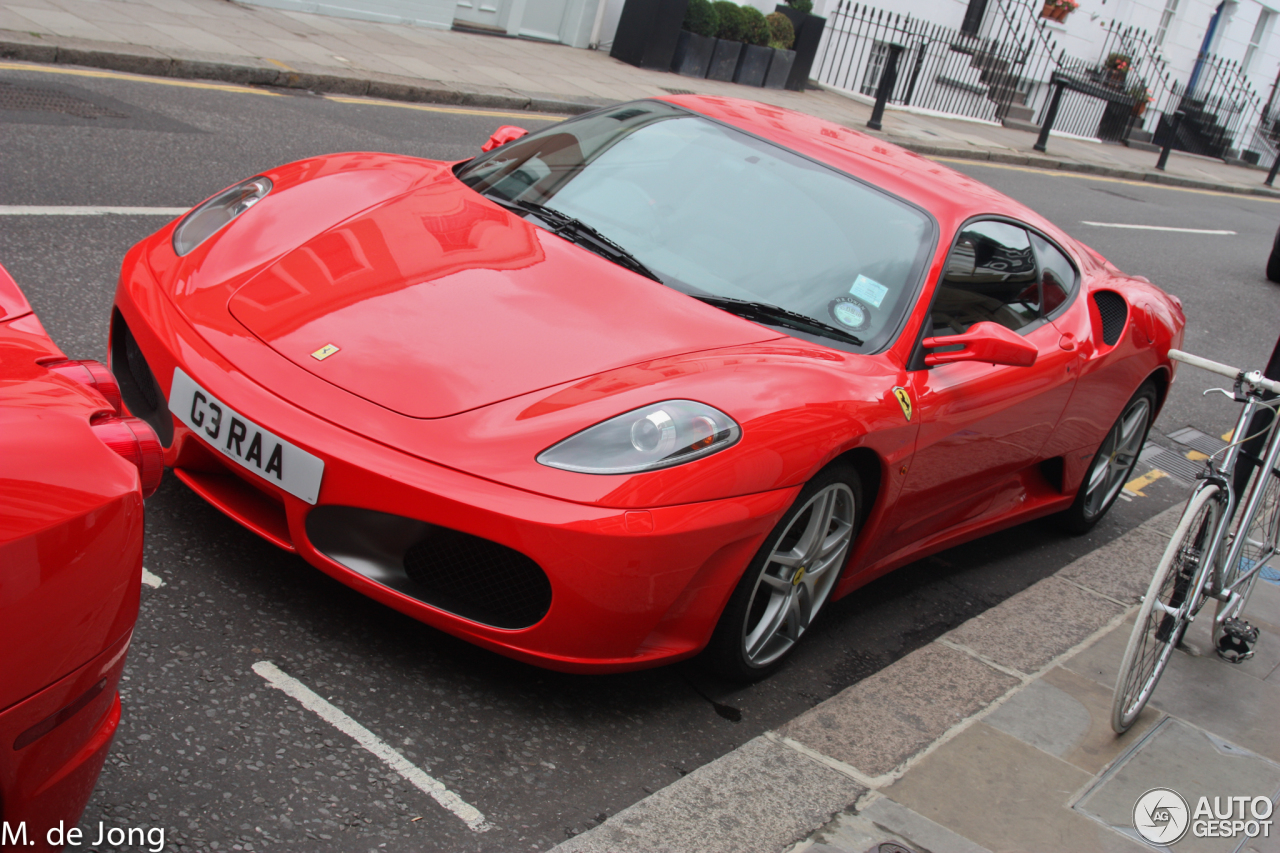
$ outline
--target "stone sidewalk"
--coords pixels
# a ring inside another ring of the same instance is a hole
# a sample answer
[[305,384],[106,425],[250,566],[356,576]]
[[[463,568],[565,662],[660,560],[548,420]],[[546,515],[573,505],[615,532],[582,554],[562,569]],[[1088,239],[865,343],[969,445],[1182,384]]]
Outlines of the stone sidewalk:
[[[145,74],[200,78],[392,99],[570,114],[617,101],[681,92],[749,98],[808,113],[863,131],[871,112],[870,103],[831,91],[813,90],[802,93],[747,87],[634,68],[599,52],[531,41],[283,11],[220,0],[0,0],[0,59],[83,65]],[[1164,173],[1153,169],[1158,155],[1121,146],[1054,136],[1047,155],[1032,151],[1035,135],[986,123],[890,109],[878,135],[925,155],[983,160],[1241,193],[1274,194],[1262,186],[1264,172],[1175,151]]]
[[[1280,792],[1280,585],[1259,581],[1245,615],[1264,632],[1253,659],[1235,667],[1212,654],[1208,634],[1213,609],[1206,607],[1187,639],[1205,654],[1175,653],[1148,706],[1128,733],[1117,737],[1109,727],[1112,688],[1138,603],[1181,512],[1178,505],[787,723],[689,775],[556,848],[556,853],[734,853],[745,851],[832,853],[1000,853],[1135,853],[1152,850],[1135,832],[1133,811],[1138,798],[1155,787],[1172,788],[1194,808],[1200,797],[1263,796],[1275,804]],[[1274,853],[1280,849],[1278,814],[1270,838],[1197,838],[1191,833],[1170,849],[1182,853]]]

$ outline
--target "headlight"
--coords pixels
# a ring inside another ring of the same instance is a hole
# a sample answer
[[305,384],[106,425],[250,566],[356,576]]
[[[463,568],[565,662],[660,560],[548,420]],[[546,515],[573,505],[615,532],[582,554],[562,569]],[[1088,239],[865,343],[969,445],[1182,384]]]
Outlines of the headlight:
[[189,212],[173,233],[173,248],[179,256],[185,256],[218,231],[247,210],[269,193],[273,184],[267,177],[257,177],[241,183],[211,198]]
[[537,456],[537,462],[551,467],[592,474],[621,474],[655,470],[685,463],[717,452],[734,444],[741,437],[741,428],[733,419],[716,409],[701,403],[684,400],[672,400],[648,405],[588,428],[558,443]]

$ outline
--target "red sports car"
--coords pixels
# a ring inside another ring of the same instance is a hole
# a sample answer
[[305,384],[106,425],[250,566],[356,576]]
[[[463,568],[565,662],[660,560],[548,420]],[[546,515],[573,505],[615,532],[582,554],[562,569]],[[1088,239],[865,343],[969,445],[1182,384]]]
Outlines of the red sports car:
[[1178,300],[1118,269],[1022,205],[940,165],[845,128],[774,107],[722,98],[674,97],[609,107],[529,135],[503,127],[479,157],[457,164],[362,152],[321,157],[273,169],[218,194],[132,249],[125,260],[112,325],[113,361],[128,409],[157,428],[177,477],[241,524],[387,606],[503,654],[566,671],[625,671],[698,655],[728,675],[753,679],[777,667],[825,603],[910,560],[1032,518],[1058,512],[1078,531],[1095,523],[1120,492],[1174,373],[1166,351],[1181,340],[1184,319]]
[[163,471],[163,449],[147,424],[122,414],[118,389],[108,370],[98,362],[71,361],[53,344],[10,275],[0,266],[0,847],[27,850],[61,849],[56,833],[50,844],[49,828],[74,828],[90,796],[121,715],[118,685],[138,611],[142,561],[143,498],[156,489]]

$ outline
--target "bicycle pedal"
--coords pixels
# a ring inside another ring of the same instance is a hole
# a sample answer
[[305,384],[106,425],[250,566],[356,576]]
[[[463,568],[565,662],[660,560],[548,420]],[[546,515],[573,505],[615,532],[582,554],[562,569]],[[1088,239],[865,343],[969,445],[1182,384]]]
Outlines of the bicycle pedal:
[[1223,633],[1217,644],[1217,653],[1220,658],[1234,664],[1240,664],[1254,655],[1253,646],[1258,640],[1260,633],[1258,628],[1245,621],[1233,617],[1223,623]]

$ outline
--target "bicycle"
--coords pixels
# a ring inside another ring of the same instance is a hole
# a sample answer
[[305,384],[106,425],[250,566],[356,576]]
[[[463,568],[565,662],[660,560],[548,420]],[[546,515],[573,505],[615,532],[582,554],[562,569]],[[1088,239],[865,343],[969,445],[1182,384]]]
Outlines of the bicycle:
[[[1261,569],[1276,552],[1280,531],[1280,429],[1276,409],[1280,402],[1280,383],[1255,370],[1248,372],[1172,349],[1170,358],[1235,380],[1232,392],[1216,387],[1203,393],[1221,393],[1244,405],[1228,445],[1208,459],[1147,589],[1123,657],[1115,688],[1111,724],[1118,735],[1131,727],[1151,696],[1174,649],[1181,644],[1186,629],[1210,599],[1216,602],[1213,637],[1220,656],[1236,664],[1250,657],[1259,632],[1240,618]],[[1246,493],[1242,502],[1237,499],[1242,489]]]

